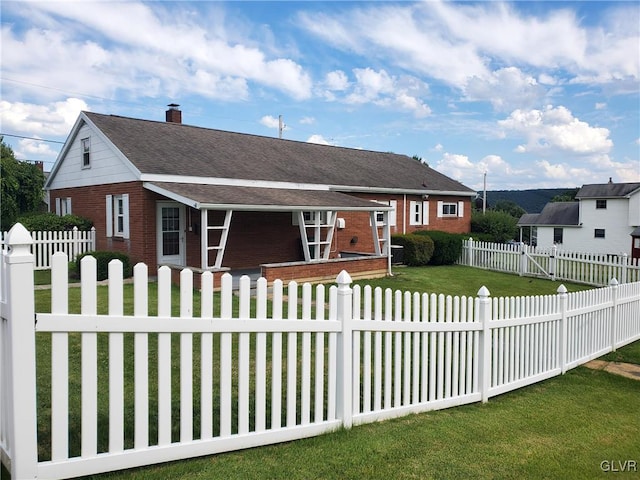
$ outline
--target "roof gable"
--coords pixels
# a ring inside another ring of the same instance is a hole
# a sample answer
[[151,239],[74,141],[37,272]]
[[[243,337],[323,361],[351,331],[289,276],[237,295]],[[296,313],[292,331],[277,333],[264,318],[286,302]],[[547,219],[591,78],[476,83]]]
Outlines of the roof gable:
[[522,216],[518,222],[518,226],[542,226],[546,225],[551,226],[579,226],[579,202],[549,202],[544,208],[540,214],[526,214]]
[[595,184],[583,185],[576,195],[576,199],[589,198],[607,198],[626,197],[640,191],[640,183],[608,183],[604,184]]
[[84,114],[143,175],[166,175],[186,177],[206,177],[255,181],[329,185],[337,190],[362,189],[392,189],[431,193],[441,191],[470,196],[476,194],[473,190],[417,161],[403,155],[320,145],[261,136],[229,132],[167,122],[160,122],[86,112]]

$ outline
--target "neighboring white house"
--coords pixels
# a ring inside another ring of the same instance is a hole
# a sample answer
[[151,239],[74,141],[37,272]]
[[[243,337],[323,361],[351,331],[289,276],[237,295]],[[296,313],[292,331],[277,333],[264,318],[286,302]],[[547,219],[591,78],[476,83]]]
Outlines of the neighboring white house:
[[613,183],[584,185],[577,193],[575,202],[560,202],[548,203],[540,214],[524,214],[517,223],[521,229],[529,227],[531,234],[531,243],[541,247],[560,246],[565,250],[607,254],[619,254],[626,253],[633,257],[640,257],[640,183]]

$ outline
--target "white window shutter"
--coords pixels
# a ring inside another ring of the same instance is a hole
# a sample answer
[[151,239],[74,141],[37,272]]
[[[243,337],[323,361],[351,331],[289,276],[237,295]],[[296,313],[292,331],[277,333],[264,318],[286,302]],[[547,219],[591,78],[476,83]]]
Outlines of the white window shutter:
[[393,208],[393,209],[389,214],[389,225],[392,226],[396,226],[396,218],[397,204],[397,200],[390,200],[389,203]]
[[422,224],[425,225],[429,225],[429,202],[427,201],[423,201],[422,206]]
[[106,237],[113,237],[113,202],[112,195],[106,195],[106,217],[105,221],[106,227]]
[[443,201],[438,201],[437,206],[437,217],[443,217]]
[[130,235],[129,230],[129,194],[122,194],[124,216],[123,223],[123,238],[128,239]]
[[464,215],[464,203],[463,201],[459,201],[458,204],[458,217],[463,217]]
[[56,215],[61,216],[61,197],[60,199],[59,197],[55,199],[55,211]]

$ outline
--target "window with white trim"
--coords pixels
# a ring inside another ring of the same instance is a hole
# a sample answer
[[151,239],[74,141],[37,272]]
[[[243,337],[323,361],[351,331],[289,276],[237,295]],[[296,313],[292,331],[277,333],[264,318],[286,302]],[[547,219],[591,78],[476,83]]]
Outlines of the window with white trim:
[[88,137],[81,140],[82,158],[82,168],[88,168],[91,166],[90,149],[90,138]]
[[55,199],[55,203],[56,215],[61,216],[68,215],[72,214],[72,199],[69,197],[63,198],[65,197],[59,197]]
[[[303,216],[305,225],[315,225],[318,218],[321,225],[327,225],[328,219],[331,218],[331,211],[303,211]],[[292,212],[292,225],[299,225],[299,219],[298,212]]]
[[464,201],[452,202],[438,201],[438,205],[437,214],[439,218],[444,217],[464,217]]
[[607,207],[607,200],[605,199],[597,199],[596,202],[596,209],[606,209]]
[[[397,204],[397,200],[390,200],[388,201],[375,201],[378,203],[386,204],[392,206],[394,209],[388,212],[388,221],[390,226],[396,226],[396,218]],[[376,222],[376,226],[384,226],[384,211],[376,211],[375,214]]]
[[129,194],[122,194],[120,195],[106,195],[106,237],[114,237],[129,238]]

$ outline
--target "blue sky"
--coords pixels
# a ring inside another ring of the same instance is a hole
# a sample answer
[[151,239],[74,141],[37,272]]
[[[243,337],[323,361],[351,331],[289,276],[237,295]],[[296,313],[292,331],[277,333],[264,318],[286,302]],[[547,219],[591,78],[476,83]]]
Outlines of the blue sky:
[[487,189],[574,187],[592,183],[640,181],[640,5],[636,2],[383,2],[379,1],[335,2],[22,2],[2,1],[0,129],[20,160],[42,160],[49,171],[63,142],[81,110],[163,121],[167,103],[179,103],[185,124],[277,137],[279,114],[285,123],[283,138],[419,156],[434,168],[472,188],[481,189],[487,171]]

